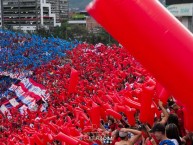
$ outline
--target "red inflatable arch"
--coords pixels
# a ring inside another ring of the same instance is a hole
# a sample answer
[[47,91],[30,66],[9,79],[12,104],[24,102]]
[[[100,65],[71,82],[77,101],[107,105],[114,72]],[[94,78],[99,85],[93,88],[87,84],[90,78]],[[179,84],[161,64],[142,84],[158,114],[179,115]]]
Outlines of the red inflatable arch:
[[[179,101],[185,106],[188,111],[185,118],[188,120],[192,120],[193,116],[193,109],[192,105],[193,97],[193,41],[193,35],[173,16],[156,0],[95,0],[87,7],[87,11],[116,39],[126,48],[130,51],[130,53],[148,69],[160,83],[164,85],[175,97]],[[193,130],[193,124],[191,121],[190,124],[186,126],[188,130]]]

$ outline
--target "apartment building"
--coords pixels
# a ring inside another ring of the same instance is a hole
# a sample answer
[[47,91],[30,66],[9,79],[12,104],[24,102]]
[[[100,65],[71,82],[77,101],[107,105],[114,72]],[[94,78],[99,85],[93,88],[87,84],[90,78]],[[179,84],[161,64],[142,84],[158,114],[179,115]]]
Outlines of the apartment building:
[[[59,26],[61,25],[61,21],[57,20],[57,18],[60,19],[60,16],[65,15],[61,13],[58,17],[58,13],[53,13],[56,12],[52,7],[56,6],[53,4],[48,2],[48,1],[52,2],[50,0],[5,0],[1,0],[2,4],[1,13],[2,11],[2,27],[10,29],[17,29],[25,31],[35,31],[40,28],[44,27],[44,28],[48,29],[51,27]],[[67,13],[67,9],[66,11],[62,12]],[[57,2],[54,0],[52,0],[53,2]],[[68,1],[66,0],[62,0],[66,2]],[[59,3],[62,5],[65,3]],[[64,14],[66,15],[68,15],[68,14]]]

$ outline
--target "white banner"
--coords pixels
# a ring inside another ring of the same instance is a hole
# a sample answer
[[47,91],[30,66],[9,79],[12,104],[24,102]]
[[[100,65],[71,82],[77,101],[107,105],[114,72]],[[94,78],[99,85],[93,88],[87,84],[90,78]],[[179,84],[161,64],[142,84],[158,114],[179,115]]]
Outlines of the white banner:
[[188,3],[186,4],[176,4],[168,6],[167,8],[170,12],[171,13],[175,16],[177,17],[186,16],[192,16],[193,10],[193,4],[192,3]]

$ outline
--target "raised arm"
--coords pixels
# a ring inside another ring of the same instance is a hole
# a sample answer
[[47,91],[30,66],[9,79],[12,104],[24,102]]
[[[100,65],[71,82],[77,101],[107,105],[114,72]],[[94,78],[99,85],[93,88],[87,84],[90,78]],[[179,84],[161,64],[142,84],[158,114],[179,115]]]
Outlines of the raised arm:
[[164,115],[164,116],[160,122],[161,124],[165,125],[167,123],[169,115],[167,111],[163,106],[163,104],[160,100],[159,102],[159,106],[162,111]]
[[128,132],[129,132],[135,135],[130,139],[130,143],[134,144],[139,140],[142,135],[142,132],[137,130],[131,129],[123,128],[119,131]]

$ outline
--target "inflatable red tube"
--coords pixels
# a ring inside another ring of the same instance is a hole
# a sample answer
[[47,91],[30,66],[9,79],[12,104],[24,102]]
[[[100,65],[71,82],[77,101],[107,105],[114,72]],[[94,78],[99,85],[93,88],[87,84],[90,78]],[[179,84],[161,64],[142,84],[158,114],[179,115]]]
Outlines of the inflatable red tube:
[[127,117],[128,121],[131,126],[134,126],[136,122],[135,119],[134,114],[135,116],[136,110],[133,108],[126,107],[125,109],[126,111],[125,110],[125,114]]
[[50,141],[52,142],[53,140],[53,136],[50,134],[47,135],[49,140]]
[[75,128],[76,127],[72,127],[71,126],[70,131],[71,136],[80,136],[80,131]]
[[76,87],[78,83],[79,78],[78,71],[73,68],[72,67],[70,79],[69,90],[68,88],[69,93],[75,93],[76,91]]
[[107,117],[106,119],[106,115],[105,110],[107,110],[102,107],[100,107],[100,114],[102,119],[106,121]]
[[132,108],[139,109],[141,108],[141,104],[130,99],[131,98],[126,98],[126,96],[123,100],[124,102],[123,103],[128,106]]
[[73,138],[78,141],[80,145],[89,145],[89,143],[85,142],[74,137]]
[[70,129],[65,126],[61,127],[60,131],[65,134],[67,135],[71,135]]
[[156,87],[156,91],[158,99],[159,99],[164,103],[162,104],[167,104],[168,99],[170,94],[168,92],[161,84],[157,83]]
[[35,132],[36,131],[32,131],[25,129],[23,129],[23,131],[29,134],[34,134]]
[[66,135],[61,132],[55,137],[55,139],[66,143],[66,144],[73,145],[77,145],[80,143],[72,137]]
[[54,125],[53,123],[49,123],[48,125],[50,129],[53,133],[57,133],[58,131],[58,130]]
[[100,126],[100,117],[101,119],[100,112],[100,107],[98,106],[95,107],[89,110],[88,111],[92,124],[97,128],[101,127]]
[[43,143],[40,139],[35,133],[33,136],[34,139],[33,142],[39,145],[43,145]]
[[117,112],[111,109],[107,109],[106,112],[107,115],[111,115],[112,116],[116,119],[121,120],[122,118],[122,116]]
[[64,121],[61,119],[59,119],[56,123],[57,126],[60,126],[64,124]]
[[117,95],[112,95],[112,99],[114,103],[122,104],[121,103],[121,102]]
[[120,112],[125,112],[126,109],[125,106],[120,106],[122,105],[115,104],[114,109],[115,111]]
[[80,124],[79,126],[82,130],[84,127],[84,119],[80,119]]
[[67,115],[66,120],[68,123],[72,123],[72,121],[70,117],[68,116]]
[[53,116],[49,117],[43,120],[46,122],[50,122],[52,120],[56,120],[57,116]]
[[100,98],[99,100],[99,97],[96,97],[96,99],[97,103],[102,104],[103,104],[103,102]]
[[22,140],[22,141],[24,144],[28,144],[29,142],[28,138],[25,136],[24,136]]
[[79,115],[82,117],[87,121],[89,121],[89,119],[85,113],[83,112]]
[[110,109],[111,109],[111,107],[108,103],[104,104],[103,102],[102,106],[105,110]]
[[92,132],[93,131],[93,127],[91,126],[86,126],[85,128],[84,126],[83,132]]
[[[11,145],[15,145],[14,141],[10,140],[9,140],[8,144]],[[2,145],[4,145],[3,142]]]
[[[158,81],[162,84],[174,95],[176,99],[181,101],[185,106],[191,106],[193,99],[193,66],[193,35],[173,16],[156,0],[124,0],[120,1],[114,0],[96,0],[87,7],[87,11],[116,39],[126,48],[127,48],[134,57],[147,69],[151,72]],[[192,116],[188,115],[187,118]],[[190,129],[193,131],[193,128]]]
[[50,142],[50,141],[47,134],[43,134],[43,142],[46,143]]
[[[115,104],[114,109],[116,112],[123,112],[127,116],[127,118],[129,118],[130,121],[130,118],[132,118],[133,117],[134,118],[134,115],[136,111],[136,109],[133,108],[131,108],[127,106],[120,106],[121,105]],[[134,114],[133,115],[131,115],[134,112]],[[131,116],[133,116],[131,117]],[[130,123],[130,124],[132,124]],[[131,113],[132,112],[132,113]],[[129,117],[128,117],[129,116]],[[135,121],[134,122],[135,122]]]
[[144,83],[143,90],[143,95],[141,97],[141,105],[142,107],[140,109],[140,121],[144,123],[150,123],[148,124],[152,125],[152,122],[154,121],[154,117],[155,115],[153,111],[152,113],[153,109],[152,111],[151,107],[153,100],[152,100],[154,93],[154,88],[156,87],[150,86],[149,87],[145,84]]
[[34,137],[29,137],[29,139],[30,145],[34,145],[35,144],[34,139]]

